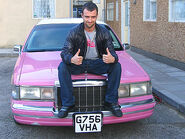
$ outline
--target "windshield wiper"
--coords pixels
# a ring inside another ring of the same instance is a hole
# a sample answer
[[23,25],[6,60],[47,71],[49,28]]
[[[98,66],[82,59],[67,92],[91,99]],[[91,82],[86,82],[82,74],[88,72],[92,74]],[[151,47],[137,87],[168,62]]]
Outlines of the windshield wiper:
[[29,49],[31,50],[27,49],[26,52],[39,52],[52,51],[60,51],[62,49],[57,48],[59,49]]

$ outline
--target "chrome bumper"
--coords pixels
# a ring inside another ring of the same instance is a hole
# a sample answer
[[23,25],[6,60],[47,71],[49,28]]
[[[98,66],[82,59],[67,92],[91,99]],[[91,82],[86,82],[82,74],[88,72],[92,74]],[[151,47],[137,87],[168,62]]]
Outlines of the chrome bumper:
[[[59,111],[54,109],[56,108],[52,107],[48,107],[36,106],[26,106],[22,104],[12,104],[12,108],[16,110],[34,111],[43,112],[52,112],[54,116],[50,117],[52,116],[35,116],[18,114],[14,113],[14,115],[19,116],[28,117],[45,118],[57,118],[58,112]],[[127,103],[120,104],[121,108],[121,109],[133,107],[138,106],[149,104],[155,103],[155,100],[153,99],[149,99],[147,100],[139,101],[135,102]],[[139,110],[131,112],[123,113],[124,114],[129,114],[143,112],[151,110],[155,109],[154,108],[153,106],[152,108],[141,110]],[[106,117],[113,116],[111,112],[109,111],[102,111],[102,112],[105,118]],[[69,112],[68,116],[65,118],[67,118],[71,119],[74,112]]]

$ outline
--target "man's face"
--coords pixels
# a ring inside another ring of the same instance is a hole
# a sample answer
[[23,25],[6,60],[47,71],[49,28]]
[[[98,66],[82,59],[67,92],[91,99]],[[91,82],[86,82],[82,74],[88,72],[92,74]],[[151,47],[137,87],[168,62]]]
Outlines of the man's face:
[[87,29],[91,29],[95,27],[95,25],[97,18],[97,14],[98,16],[96,9],[92,11],[89,11],[86,9],[85,8],[82,14],[82,19],[83,17],[84,24]]

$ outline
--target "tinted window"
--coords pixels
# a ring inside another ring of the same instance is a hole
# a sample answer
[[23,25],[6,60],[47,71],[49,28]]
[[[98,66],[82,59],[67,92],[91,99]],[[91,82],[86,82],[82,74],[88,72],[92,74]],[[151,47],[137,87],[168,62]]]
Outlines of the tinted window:
[[26,44],[26,51],[50,51],[61,50],[62,46],[63,47],[66,37],[68,33],[76,24],[52,24],[50,25],[40,25],[35,27],[31,33]]
[[123,50],[123,48],[121,44],[120,43],[120,42],[117,37],[111,29],[110,27],[106,26],[105,26],[109,31],[111,35],[112,38],[112,42],[114,46],[114,48],[116,51]]

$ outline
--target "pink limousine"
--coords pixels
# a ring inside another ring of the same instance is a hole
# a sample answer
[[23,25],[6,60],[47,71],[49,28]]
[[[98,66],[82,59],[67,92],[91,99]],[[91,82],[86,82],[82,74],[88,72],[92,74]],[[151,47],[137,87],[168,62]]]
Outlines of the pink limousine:
[[118,38],[112,30],[107,24],[100,22],[96,22],[109,30],[112,37],[112,42],[119,58],[119,61],[122,66],[122,72],[119,90],[119,102],[124,117],[114,117],[110,111],[104,110],[103,105],[106,88],[107,76],[105,75],[82,74],[78,75],[72,75],[73,85],[73,91],[75,98],[75,111],[71,111],[66,118],[58,118],[57,115],[61,107],[60,90],[60,86],[58,76],[58,66],[61,61],[60,53],[68,32],[72,28],[83,21],[80,19],[50,19],[40,21],[32,30],[25,43],[24,46],[18,45],[14,47],[14,50],[19,52],[19,56],[16,63],[12,77],[12,93],[11,108],[15,122],[22,124],[50,126],[74,126],[74,114],[77,113],[87,114],[92,113],[101,113],[102,117],[94,120],[100,122],[101,120],[101,125],[108,124],[119,123],[137,120],[150,117],[154,110],[155,104],[156,104],[152,94],[152,90],[150,78],[146,72],[142,68],[126,51],[126,47],[122,45]]

